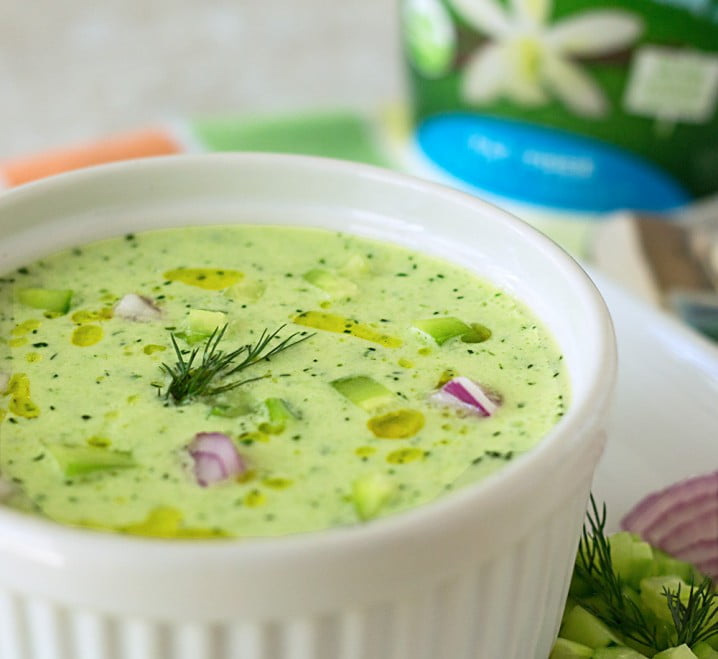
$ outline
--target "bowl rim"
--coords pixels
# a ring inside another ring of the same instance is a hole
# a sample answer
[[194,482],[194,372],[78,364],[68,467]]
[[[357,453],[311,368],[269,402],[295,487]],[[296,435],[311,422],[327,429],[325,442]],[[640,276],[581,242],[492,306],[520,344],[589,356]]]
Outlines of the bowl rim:
[[[561,459],[572,437],[584,435],[587,428],[597,425],[600,415],[605,414],[616,377],[616,348],[612,322],[604,301],[590,277],[568,253],[543,234],[509,212],[471,194],[417,177],[371,165],[323,157],[263,152],[188,154],[142,158],[84,168],[22,185],[0,193],[0,207],[39,195],[60,193],[69,186],[91,185],[98,180],[143,170],[147,172],[200,167],[213,163],[241,164],[262,163],[269,165],[275,163],[371,179],[444,198],[449,203],[469,205],[500,219],[526,240],[536,244],[569,274],[587,302],[599,342],[597,352],[603,358],[595,359],[590,388],[582,401],[573,400],[564,418],[531,450],[480,481],[403,512],[366,523],[274,537],[256,537],[245,539],[201,539],[183,540],[134,536],[69,526],[17,511],[0,504],[0,555],[9,547],[15,552],[25,547],[31,559],[50,564],[61,562],[63,556],[85,556],[92,550],[94,562],[113,561],[112,556],[99,550],[121,550],[130,560],[136,556],[157,561],[176,563],[228,560],[262,561],[270,553],[279,560],[293,556],[342,551],[351,547],[390,544],[408,537],[418,537],[428,528],[440,529],[451,517],[450,513],[496,502],[508,496],[518,481],[530,479],[532,471],[544,472]],[[50,538],[53,545],[46,551],[37,548]]]

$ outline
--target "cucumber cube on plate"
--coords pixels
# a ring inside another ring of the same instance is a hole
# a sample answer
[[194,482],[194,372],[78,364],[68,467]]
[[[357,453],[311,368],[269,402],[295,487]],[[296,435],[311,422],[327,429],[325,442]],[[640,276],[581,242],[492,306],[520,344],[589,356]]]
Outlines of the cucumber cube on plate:
[[718,659],[718,651],[712,647],[707,642],[701,641],[692,647],[691,649],[698,659]]
[[595,650],[592,659],[647,659],[646,656],[633,649],[625,647],[611,647],[607,648],[600,648]]
[[684,644],[679,646],[665,650],[654,655],[653,659],[697,659],[697,657],[686,644]]
[[619,640],[603,622],[584,608],[576,605],[564,617],[560,632],[562,638],[582,644],[595,649],[619,644]]
[[551,653],[548,659],[590,659],[593,655],[593,649],[579,643],[562,638],[558,638],[554,645]]

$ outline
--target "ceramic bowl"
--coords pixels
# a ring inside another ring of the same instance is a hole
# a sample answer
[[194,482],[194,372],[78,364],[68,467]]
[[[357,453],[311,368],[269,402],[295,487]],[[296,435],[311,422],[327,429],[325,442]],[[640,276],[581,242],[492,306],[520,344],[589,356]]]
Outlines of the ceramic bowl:
[[0,658],[7,659],[546,659],[558,628],[594,470],[604,445],[604,423],[615,372],[615,351],[611,322],[601,297],[581,268],[557,246],[516,218],[472,196],[384,170],[329,160],[268,154],[237,154],[148,159],[84,170],[21,187],[0,196],[0,272],[8,271],[56,250],[100,238],[157,227],[243,222],[324,227],[392,242],[449,259],[489,279],[524,302],[543,320],[561,346],[571,379],[572,401],[564,417],[535,448],[487,479],[405,513],[366,524],[289,537],[238,541],[190,541],[146,539],[70,528],[0,507]]

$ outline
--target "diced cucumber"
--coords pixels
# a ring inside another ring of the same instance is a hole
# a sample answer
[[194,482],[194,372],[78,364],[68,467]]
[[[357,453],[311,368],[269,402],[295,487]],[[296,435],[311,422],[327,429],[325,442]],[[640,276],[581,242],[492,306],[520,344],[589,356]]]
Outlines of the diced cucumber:
[[412,323],[412,327],[424,334],[429,336],[440,346],[450,339],[466,334],[471,331],[471,327],[459,319],[454,317],[438,317],[434,318],[416,320]]
[[316,268],[309,271],[303,274],[303,279],[314,286],[321,289],[333,298],[341,298],[350,297],[356,295],[359,289],[356,284],[348,279],[339,276],[329,270]]
[[383,385],[379,383],[367,376],[351,376],[335,380],[330,383],[335,390],[356,405],[368,412],[372,412],[393,402],[394,400],[394,394]]
[[112,450],[107,448],[95,446],[80,446],[56,445],[47,448],[57,462],[64,475],[68,477],[80,476],[99,471],[133,467],[137,465],[130,452]]
[[268,414],[269,420],[259,425],[260,431],[270,434],[280,434],[285,430],[288,422],[296,418],[296,416],[292,411],[284,400],[280,398],[269,398],[264,401]]
[[698,659],[718,659],[718,650],[714,649],[706,642],[699,642],[691,648],[691,649]]
[[625,584],[622,589],[623,596],[627,599],[632,600],[637,607],[641,608],[642,604],[638,588],[634,588]]
[[217,403],[210,410],[210,415],[225,418],[235,418],[252,413],[252,409],[242,404]]
[[17,291],[17,300],[23,305],[56,313],[63,314],[69,310],[73,292],[70,290],[60,289],[28,288],[26,289],[21,289]]
[[662,651],[654,655],[653,659],[697,659],[696,655],[691,650],[687,645],[683,644],[682,645]]
[[264,295],[266,288],[266,284],[259,280],[247,278],[225,289],[224,294],[228,299],[250,302],[256,302]]
[[617,644],[619,640],[607,626],[595,616],[581,606],[577,605],[564,617],[560,631],[561,637],[587,646],[595,649]]
[[196,335],[205,337],[209,336],[217,330],[222,328],[227,322],[227,314],[221,311],[213,311],[201,309],[190,309],[188,315],[187,322],[190,333]]
[[250,414],[255,411],[257,404],[255,399],[248,393],[240,388],[228,391],[218,396],[213,402],[213,406],[210,411],[210,415],[227,418],[234,418]]
[[647,659],[645,655],[633,649],[625,647],[608,647],[606,648],[600,648],[595,650],[592,656],[592,659]]
[[702,580],[702,576],[698,570],[691,564],[675,558],[656,548],[653,548],[653,560],[651,568],[649,572],[646,576],[674,576],[678,577],[687,583],[693,580],[696,584]]
[[628,532],[617,532],[610,536],[609,543],[613,568],[615,573],[619,575],[625,583],[637,589],[640,581],[650,573],[653,563],[653,551],[650,545]]
[[395,487],[391,480],[385,475],[376,473],[363,476],[355,480],[352,484],[351,500],[359,518],[365,521],[376,517],[390,500],[395,491]]
[[687,602],[690,592],[690,586],[681,579],[674,576],[656,576],[642,579],[640,583],[640,593],[641,599],[645,607],[650,611],[660,620],[668,623],[672,623],[672,617],[667,602],[667,600],[663,593],[664,589],[676,593],[680,586],[680,597],[683,602]]
[[580,602],[587,610],[596,611],[599,615],[609,613],[610,608],[603,599],[598,595],[591,595],[580,598]]
[[370,271],[370,265],[367,259],[358,254],[353,254],[341,268],[340,272],[345,275],[351,277],[355,277],[368,274]]
[[549,659],[578,659],[591,658],[593,654],[593,649],[576,642],[562,638],[558,638],[554,644]]

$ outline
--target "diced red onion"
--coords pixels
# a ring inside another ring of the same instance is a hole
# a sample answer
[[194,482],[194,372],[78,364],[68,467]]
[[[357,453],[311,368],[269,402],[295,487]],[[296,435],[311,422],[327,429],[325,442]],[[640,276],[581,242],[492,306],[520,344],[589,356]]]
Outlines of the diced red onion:
[[115,306],[114,311],[115,316],[134,321],[141,322],[147,322],[158,319],[161,315],[161,311],[154,303],[151,299],[134,293],[130,293],[123,296]]
[[693,563],[698,569],[714,579],[718,579],[718,471],[709,474],[685,480],[650,495],[638,503],[621,521],[622,528],[640,535],[644,540],[677,558]]
[[459,376],[450,380],[437,391],[430,396],[431,400],[440,404],[465,410],[485,417],[493,415],[500,406],[500,399],[495,393],[491,392],[467,377]]
[[230,437],[222,433],[214,432],[197,433],[187,449],[194,461],[194,471],[198,484],[204,487],[244,474],[247,468]]

